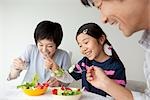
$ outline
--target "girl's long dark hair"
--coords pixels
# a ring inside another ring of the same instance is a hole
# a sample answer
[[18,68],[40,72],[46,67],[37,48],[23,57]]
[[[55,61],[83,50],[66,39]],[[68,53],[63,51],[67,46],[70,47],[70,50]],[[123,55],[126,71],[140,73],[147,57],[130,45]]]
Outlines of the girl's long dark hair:
[[[85,32],[87,33],[85,34],[89,34],[87,35],[91,36],[97,40],[103,35],[106,36],[104,37],[108,37],[106,35],[102,29],[101,30],[100,26],[95,23],[87,23],[83,25],[78,29],[76,36],[76,40],[77,40],[77,36],[82,33]],[[112,57],[119,59],[119,58],[115,50],[113,48],[111,49],[112,55]],[[111,44],[107,39],[107,38],[106,39],[104,45],[105,43],[108,44],[109,46],[113,46]]]

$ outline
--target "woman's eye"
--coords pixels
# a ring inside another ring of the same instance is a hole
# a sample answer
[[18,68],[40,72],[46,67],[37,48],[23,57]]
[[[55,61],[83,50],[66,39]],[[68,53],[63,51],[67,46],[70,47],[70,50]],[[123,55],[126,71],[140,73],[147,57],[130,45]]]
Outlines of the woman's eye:
[[54,46],[47,46],[51,48]]

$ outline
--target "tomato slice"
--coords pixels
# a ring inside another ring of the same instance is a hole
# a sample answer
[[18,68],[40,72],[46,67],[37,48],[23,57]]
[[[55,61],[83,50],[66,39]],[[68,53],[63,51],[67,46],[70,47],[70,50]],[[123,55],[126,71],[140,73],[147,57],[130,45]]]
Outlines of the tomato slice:
[[68,90],[72,90],[73,89],[67,87],[64,89]]
[[50,92],[53,94],[57,95],[57,91],[59,90],[56,89],[54,89]]

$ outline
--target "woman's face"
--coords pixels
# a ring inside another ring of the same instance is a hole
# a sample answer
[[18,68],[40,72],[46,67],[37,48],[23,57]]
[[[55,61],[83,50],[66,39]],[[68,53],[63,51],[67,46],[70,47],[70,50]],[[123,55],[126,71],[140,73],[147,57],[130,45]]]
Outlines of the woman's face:
[[77,41],[80,48],[80,52],[90,60],[96,60],[99,56],[103,50],[102,45],[101,43],[97,43],[99,42],[94,38],[86,34],[81,33],[81,35],[80,33],[77,37]]
[[109,23],[111,25],[117,25],[119,29],[123,32],[126,37],[132,36],[131,35],[135,32],[141,30],[143,28],[142,23],[144,18],[142,14],[145,8],[144,5],[145,3],[141,0],[93,0],[94,4],[94,6],[98,8],[100,10],[101,18],[102,22],[107,23]]
[[40,52],[43,56],[44,57],[48,57],[52,58],[54,56],[56,49],[56,44],[52,41],[45,39],[41,40],[40,39],[37,43],[37,46]]

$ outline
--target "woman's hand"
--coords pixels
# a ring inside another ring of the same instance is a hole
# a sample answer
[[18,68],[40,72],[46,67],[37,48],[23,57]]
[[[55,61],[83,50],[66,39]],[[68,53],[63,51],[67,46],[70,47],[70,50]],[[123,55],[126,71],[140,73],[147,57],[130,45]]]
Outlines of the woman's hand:
[[20,58],[17,58],[13,60],[13,64],[12,65],[13,69],[19,70],[23,70],[26,69],[26,62]]
[[107,79],[108,79],[108,78],[102,69],[94,66],[90,67],[87,69],[87,74],[86,75],[88,82],[92,84],[93,86],[97,88],[102,89],[105,87],[104,81]]
[[61,82],[57,80],[57,79],[52,77],[52,79],[51,77],[48,81],[50,87],[56,87],[61,86]]
[[20,74],[21,71],[25,69],[26,69],[26,62],[24,61],[20,58],[17,58],[13,60],[13,61],[9,75],[7,79],[8,80],[16,79]]
[[53,71],[57,70],[59,67],[54,61],[54,60],[49,57],[45,57],[44,60],[45,65],[46,69],[49,69]]

